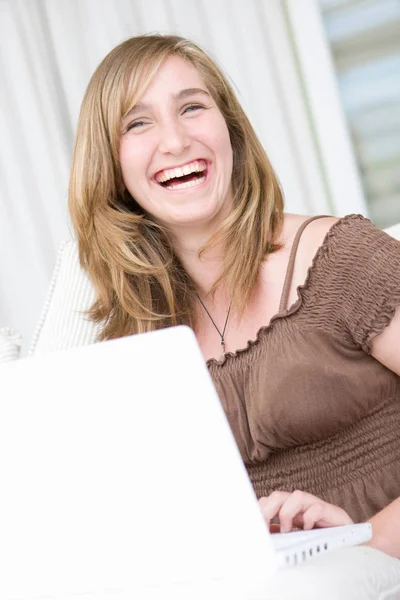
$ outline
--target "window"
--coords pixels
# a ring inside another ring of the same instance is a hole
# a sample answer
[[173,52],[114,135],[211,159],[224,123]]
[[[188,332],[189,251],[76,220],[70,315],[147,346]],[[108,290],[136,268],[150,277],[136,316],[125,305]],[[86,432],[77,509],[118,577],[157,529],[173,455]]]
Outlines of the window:
[[353,143],[370,215],[377,226],[384,227],[400,222],[400,0],[318,0],[337,75],[339,90]]

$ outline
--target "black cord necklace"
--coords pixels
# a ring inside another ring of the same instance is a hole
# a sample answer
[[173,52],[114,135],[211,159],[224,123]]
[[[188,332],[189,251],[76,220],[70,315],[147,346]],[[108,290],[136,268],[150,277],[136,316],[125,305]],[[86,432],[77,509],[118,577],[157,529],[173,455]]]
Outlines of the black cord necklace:
[[232,301],[229,306],[229,307],[225,321],[224,327],[222,333],[221,332],[217,326],[211,315],[203,302],[199,296],[197,295],[198,298],[200,302],[211,321],[213,325],[217,331],[221,339],[222,354],[219,358],[219,360],[223,360],[225,357],[225,333],[230,313],[232,304]]

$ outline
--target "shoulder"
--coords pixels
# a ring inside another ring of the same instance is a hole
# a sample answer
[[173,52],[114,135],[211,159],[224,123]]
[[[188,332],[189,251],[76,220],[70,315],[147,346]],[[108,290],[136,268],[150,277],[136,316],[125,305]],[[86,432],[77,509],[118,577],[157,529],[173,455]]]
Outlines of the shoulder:
[[318,241],[322,243],[326,235],[332,227],[342,219],[335,217],[326,215],[316,216],[309,216],[285,213],[284,218],[282,232],[282,241],[285,243],[292,244],[296,235],[300,228],[308,222],[302,233],[301,238],[311,244],[318,244]]
[[340,218],[329,216],[322,216],[306,223],[312,218],[300,215],[285,214],[281,240],[283,246],[288,253],[292,248],[297,232],[301,231],[298,247],[295,253],[297,268],[302,272],[310,267],[318,254],[320,264],[341,267],[356,269],[373,261],[379,261],[379,257],[385,253],[389,253],[398,259],[400,248],[399,242],[377,227],[367,218],[358,214],[350,214]]
[[[310,264],[318,250],[323,244],[329,232],[335,225],[341,221],[339,218],[330,216],[321,216],[320,218],[316,218],[307,224],[302,231],[296,255],[298,260],[306,265]],[[296,235],[299,231],[312,217],[308,216],[291,214],[284,214],[284,222],[281,239],[281,243],[288,248],[292,248]]]
[[[381,259],[398,261],[400,254],[400,246],[399,242],[377,227],[369,219],[357,214],[352,214],[339,218],[327,216],[316,219],[307,224],[301,235],[296,255],[296,261],[305,267],[311,265],[317,253],[322,254],[324,258],[323,262],[335,263],[339,266],[352,264],[355,270],[369,264],[371,260],[378,264]],[[292,247],[295,236],[301,226],[311,218],[298,215],[285,215],[285,225],[283,229],[285,233],[287,247]]]
[[367,245],[366,238],[387,239],[389,234],[373,224],[371,220],[359,214],[349,214],[343,217],[323,216],[314,217],[285,213],[280,242],[286,247],[291,246],[299,229],[308,221],[310,221],[304,228],[301,235],[299,246],[308,251],[315,251],[326,241],[338,246],[342,244],[357,244],[359,240],[365,240],[363,245]]

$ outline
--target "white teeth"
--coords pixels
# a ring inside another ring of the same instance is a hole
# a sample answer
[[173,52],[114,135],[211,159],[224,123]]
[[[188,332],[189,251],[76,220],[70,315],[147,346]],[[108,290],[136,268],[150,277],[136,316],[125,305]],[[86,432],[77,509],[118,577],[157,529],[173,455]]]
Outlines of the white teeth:
[[205,170],[207,166],[204,160],[197,161],[197,160],[180,167],[170,169],[166,169],[157,175],[156,179],[158,183],[164,183],[169,180],[174,178],[178,178],[183,176],[188,175],[193,172],[200,172]]
[[174,177],[181,177],[185,175],[183,168],[178,167],[180,168],[174,168]]
[[172,190],[176,190],[181,189],[193,187],[200,184],[205,180],[205,176],[202,176],[198,178],[198,179],[186,182],[181,183],[176,185],[168,186],[166,186],[166,189]]

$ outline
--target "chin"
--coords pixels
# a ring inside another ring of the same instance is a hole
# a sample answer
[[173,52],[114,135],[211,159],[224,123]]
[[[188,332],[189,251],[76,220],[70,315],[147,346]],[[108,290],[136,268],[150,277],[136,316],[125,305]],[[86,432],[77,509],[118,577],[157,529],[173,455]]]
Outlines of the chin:
[[216,220],[221,221],[223,220],[218,218],[221,211],[213,207],[214,208],[209,210],[193,211],[181,211],[179,215],[177,214],[171,216],[169,220],[171,226],[176,225],[182,226],[186,225],[189,227],[197,226],[201,226],[206,227],[207,225],[211,226]]

